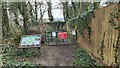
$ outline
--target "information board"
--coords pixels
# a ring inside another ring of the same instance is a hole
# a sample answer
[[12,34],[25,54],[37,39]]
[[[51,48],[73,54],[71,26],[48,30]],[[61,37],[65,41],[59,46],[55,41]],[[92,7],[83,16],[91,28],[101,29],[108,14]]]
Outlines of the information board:
[[58,39],[67,39],[67,33],[65,32],[58,32]]
[[41,35],[25,35],[21,37],[20,46],[19,45],[20,48],[31,47],[40,47],[41,43]]

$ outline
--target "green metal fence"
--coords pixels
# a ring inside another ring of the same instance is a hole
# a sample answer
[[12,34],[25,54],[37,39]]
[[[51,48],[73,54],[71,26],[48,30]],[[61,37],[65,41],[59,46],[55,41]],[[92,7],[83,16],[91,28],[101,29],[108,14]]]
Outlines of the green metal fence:
[[64,32],[67,34],[67,38],[63,39],[59,39],[58,37],[58,33],[62,31],[57,31],[56,32],[54,31],[52,32],[44,32],[43,37],[44,41],[43,39],[45,45],[65,45],[72,44],[76,44],[76,35],[72,35],[72,33],[71,32],[73,31],[69,31],[67,32],[63,31]]

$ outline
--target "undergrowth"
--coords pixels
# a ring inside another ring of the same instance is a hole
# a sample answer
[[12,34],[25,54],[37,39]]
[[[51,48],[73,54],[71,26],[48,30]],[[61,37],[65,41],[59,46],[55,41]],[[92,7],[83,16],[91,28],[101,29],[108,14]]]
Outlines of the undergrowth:
[[[28,66],[24,68],[29,68],[36,66],[40,66],[41,65],[34,64],[30,62],[22,61],[21,62],[14,59],[17,58],[25,58],[39,56],[37,55],[41,53],[37,53],[39,52],[35,49],[28,49],[22,50],[24,49],[18,49],[16,45],[12,45],[9,47],[3,47],[3,49],[2,54],[3,52],[2,60],[3,64],[3,68],[5,67],[12,68],[20,68],[24,66]],[[31,67],[29,67],[29,66],[30,66]]]
[[71,19],[68,21],[70,27],[79,29],[80,35],[83,35],[85,29],[86,29],[90,30],[88,31],[90,34],[91,29],[89,25],[89,21],[93,18],[94,18],[94,12],[93,11],[89,11],[87,12],[86,12],[80,15],[78,15],[78,17]]
[[75,66],[79,67],[80,66],[95,66],[95,61],[91,59],[91,57],[89,55],[81,46],[75,45],[74,49],[75,47],[75,51],[74,54],[75,60],[72,62],[76,65]]

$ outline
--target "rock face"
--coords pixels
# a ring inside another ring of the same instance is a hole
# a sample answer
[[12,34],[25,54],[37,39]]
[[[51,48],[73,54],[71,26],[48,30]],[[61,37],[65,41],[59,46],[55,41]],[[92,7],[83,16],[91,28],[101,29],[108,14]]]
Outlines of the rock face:
[[[119,30],[118,29],[120,28],[116,29],[116,27],[120,26],[120,11],[119,4],[113,4],[108,6],[94,11],[94,16],[96,17],[92,18],[93,19],[89,22],[91,29],[91,34],[90,39],[85,38],[87,37],[82,37],[79,33],[78,31],[77,34],[77,41],[81,44],[84,49],[86,49],[86,51],[88,51],[93,58],[94,59],[100,63],[104,65],[110,66],[111,64],[113,67],[116,62],[120,63],[120,55],[119,56],[118,52],[120,53],[120,51],[117,52],[115,52],[116,47],[118,39],[118,34]],[[118,16],[116,17],[112,19],[111,20],[111,15],[113,15]],[[115,59],[115,54],[117,57],[117,59]],[[120,43],[118,46],[120,47]],[[117,49],[120,50],[120,48]],[[110,21],[113,20],[112,22]]]

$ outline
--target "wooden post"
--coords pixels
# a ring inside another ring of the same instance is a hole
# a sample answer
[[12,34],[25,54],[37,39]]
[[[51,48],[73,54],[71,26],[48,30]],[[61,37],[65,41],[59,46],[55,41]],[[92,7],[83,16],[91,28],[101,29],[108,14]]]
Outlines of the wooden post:
[[66,28],[68,32],[69,30],[69,26],[67,21],[66,23]]

